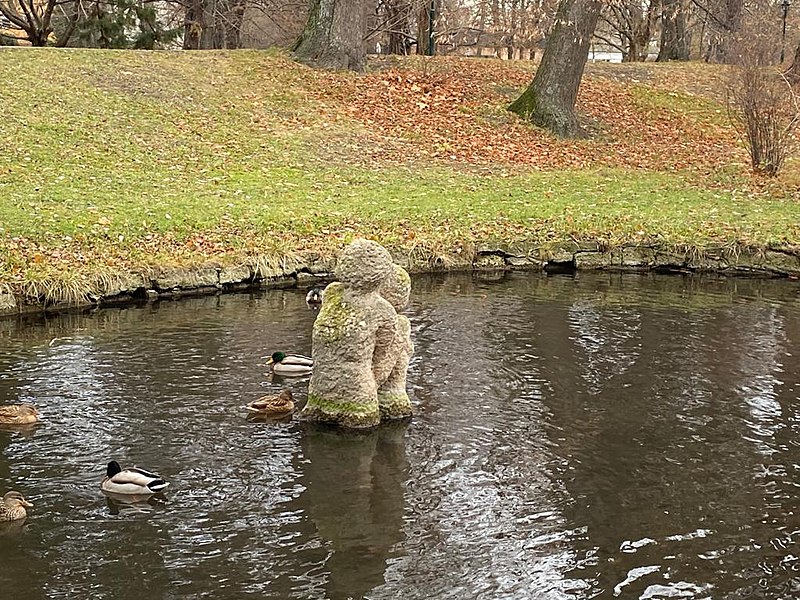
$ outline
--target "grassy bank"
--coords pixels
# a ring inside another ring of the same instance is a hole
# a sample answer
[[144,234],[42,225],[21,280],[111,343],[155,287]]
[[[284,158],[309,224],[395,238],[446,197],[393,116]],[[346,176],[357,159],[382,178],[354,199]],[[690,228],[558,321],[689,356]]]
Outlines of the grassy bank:
[[607,249],[629,244],[671,247],[794,248],[800,239],[800,205],[794,164],[776,181],[760,181],[748,175],[747,156],[725,118],[723,72],[711,65],[593,65],[586,74],[579,105],[593,136],[583,141],[560,141],[524,124],[504,108],[532,78],[531,65],[467,59],[404,59],[376,61],[367,75],[319,73],[277,55],[255,51],[184,53],[1,49],[0,128],[0,287],[20,294],[41,295],[41,290],[71,289],[71,294],[95,293],[109,275],[161,266],[234,265],[308,254],[332,256],[353,236],[370,236],[399,251],[457,256],[486,241],[545,246],[571,241],[594,242]]

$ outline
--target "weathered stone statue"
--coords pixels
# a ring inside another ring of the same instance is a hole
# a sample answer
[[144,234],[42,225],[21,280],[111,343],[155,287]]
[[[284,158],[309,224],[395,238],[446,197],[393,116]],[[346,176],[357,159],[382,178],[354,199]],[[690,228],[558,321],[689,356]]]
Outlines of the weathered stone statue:
[[339,258],[335,272],[338,281],[330,284],[325,290],[322,307],[315,321],[312,334],[312,354],[314,365],[308,393],[308,401],[299,417],[303,419],[335,423],[347,427],[360,428],[378,425],[381,417],[378,401],[378,387],[387,381],[398,361],[398,316],[393,306],[379,293],[385,281],[395,273],[394,266],[387,250],[377,243],[369,240],[356,240],[347,247]]
[[[378,391],[378,400],[379,408],[382,419],[400,419],[412,416],[412,406],[406,389],[408,364],[414,350],[411,338],[411,325],[409,319],[405,316],[398,313],[396,336],[393,351],[396,360],[393,368],[385,382],[380,385]],[[408,273],[400,266],[394,265],[393,273],[384,282],[380,289],[380,293],[395,309],[399,313],[406,307],[409,301],[411,288],[411,279]]]

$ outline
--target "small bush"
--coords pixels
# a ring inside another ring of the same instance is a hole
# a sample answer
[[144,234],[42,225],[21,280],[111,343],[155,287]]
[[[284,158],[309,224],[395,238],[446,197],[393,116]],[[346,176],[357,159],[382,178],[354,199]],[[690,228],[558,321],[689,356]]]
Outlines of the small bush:
[[[728,102],[729,116],[748,150],[753,170],[771,177],[776,176],[794,147],[796,130],[799,116],[797,99],[789,81],[775,64],[775,46],[767,36],[752,35],[741,39],[736,62],[731,73],[728,89]],[[743,45],[742,40],[748,40]]]

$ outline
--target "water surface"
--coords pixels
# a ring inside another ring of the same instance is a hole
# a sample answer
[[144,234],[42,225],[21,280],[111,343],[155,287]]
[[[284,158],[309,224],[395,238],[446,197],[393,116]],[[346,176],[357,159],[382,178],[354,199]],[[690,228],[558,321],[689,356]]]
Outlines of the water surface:
[[[503,277],[446,276],[415,278],[410,309],[416,353],[410,366],[409,386],[416,413],[412,421],[353,436],[291,422],[253,423],[240,407],[257,396],[289,386],[302,404],[307,380],[269,380],[262,358],[276,349],[309,353],[314,312],[305,307],[303,290],[275,290],[24,320],[0,320],[0,402],[33,402],[44,412],[44,422],[33,430],[0,430],[0,492],[18,488],[36,505],[25,525],[0,527],[0,597],[18,600],[65,598],[263,599],[373,599],[792,598],[800,596],[798,484],[800,464],[800,293],[796,282],[584,273],[574,277],[516,274]],[[136,506],[107,501],[98,488],[107,460],[156,469],[173,484],[164,498]]]

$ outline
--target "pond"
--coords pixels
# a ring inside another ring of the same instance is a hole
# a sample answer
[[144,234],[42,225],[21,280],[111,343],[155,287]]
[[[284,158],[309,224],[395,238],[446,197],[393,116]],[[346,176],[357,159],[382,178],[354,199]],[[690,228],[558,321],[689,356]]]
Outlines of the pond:
[[[457,275],[416,277],[409,310],[416,347],[408,382],[416,413],[413,420],[362,434],[344,434],[290,422],[249,422],[241,406],[261,394],[289,387],[303,403],[307,380],[270,380],[263,359],[275,349],[309,353],[314,312],[305,307],[303,290],[271,290],[22,320],[0,320],[0,402],[35,402],[45,418],[34,430],[0,430],[0,492],[16,488],[36,504],[23,527],[6,524],[0,531],[0,588],[3,599],[241,599],[380,599],[787,598],[800,596],[800,291],[796,282],[629,274],[544,275],[515,273],[499,277]],[[105,499],[98,486],[110,459],[157,470],[172,483],[164,498],[130,506]]]

